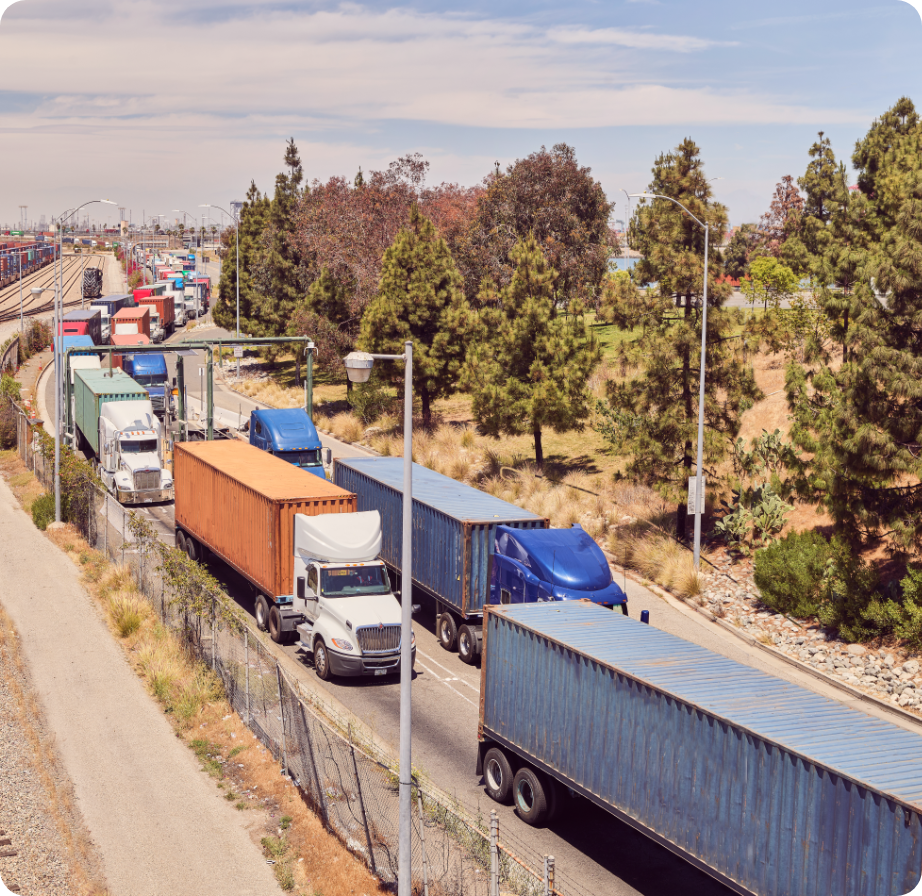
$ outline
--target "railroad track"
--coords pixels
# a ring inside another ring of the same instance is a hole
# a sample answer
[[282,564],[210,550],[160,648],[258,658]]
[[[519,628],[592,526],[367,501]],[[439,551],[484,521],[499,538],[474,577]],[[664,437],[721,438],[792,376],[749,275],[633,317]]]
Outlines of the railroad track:
[[[23,316],[32,316],[53,310],[54,298],[43,301],[34,297],[30,290],[35,287],[54,288],[54,266],[30,273],[22,282],[23,300]],[[75,256],[64,256],[62,273],[63,283],[64,308],[79,307],[82,301],[83,259]],[[18,319],[20,314],[20,306],[19,280],[14,284],[0,292],[0,323],[12,321]],[[102,268],[103,260],[102,256],[95,256],[87,267]],[[68,293],[77,284],[77,296],[68,300]]]

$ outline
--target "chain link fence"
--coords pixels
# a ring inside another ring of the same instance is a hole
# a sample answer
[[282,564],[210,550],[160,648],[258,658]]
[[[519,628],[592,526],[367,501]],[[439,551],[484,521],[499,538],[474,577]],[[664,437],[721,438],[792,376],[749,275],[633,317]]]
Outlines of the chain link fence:
[[[180,633],[191,652],[217,674],[234,709],[279,763],[327,828],[387,886],[396,890],[398,849],[398,761],[282,668],[266,635],[258,631],[217,586],[192,600],[172,583],[171,563],[190,563],[178,549],[157,541],[151,526],[96,485],[66,496],[67,520],[75,524],[89,544],[116,562],[129,565],[140,589],[153,606],[163,624]],[[589,896],[589,891],[556,870],[553,857],[544,856],[510,831],[501,831],[495,811],[486,818],[473,814],[424,778],[414,776],[412,856],[414,892],[422,896]],[[19,418],[18,454],[48,490],[53,488],[53,449],[18,405]]]

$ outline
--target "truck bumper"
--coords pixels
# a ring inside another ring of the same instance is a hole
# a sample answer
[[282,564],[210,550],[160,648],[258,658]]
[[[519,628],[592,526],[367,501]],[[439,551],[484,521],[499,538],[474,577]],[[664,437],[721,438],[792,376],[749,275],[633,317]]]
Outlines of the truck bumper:
[[174,501],[174,488],[156,489],[138,491],[124,491],[120,489],[116,489],[116,497],[119,503],[126,505],[146,504],[171,501]]
[[[327,651],[330,659],[331,671],[334,675],[345,677],[374,676],[382,676],[390,674],[400,674],[400,651],[390,654],[377,655],[373,657],[353,656],[345,653],[335,652],[328,646]],[[415,665],[416,647],[412,651],[412,660]]]

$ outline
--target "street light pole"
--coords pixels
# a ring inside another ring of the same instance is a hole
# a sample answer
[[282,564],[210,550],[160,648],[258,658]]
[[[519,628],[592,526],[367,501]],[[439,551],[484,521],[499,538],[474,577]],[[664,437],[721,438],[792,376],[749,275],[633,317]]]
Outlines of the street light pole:
[[412,433],[413,398],[412,385],[413,343],[406,340],[404,355],[371,354],[363,352],[352,352],[344,360],[349,380],[355,383],[367,382],[375,360],[405,361],[404,412],[404,445],[403,468],[401,603],[401,662],[399,730],[399,783],[398,896],[412,896],[412,856],[411,852],[412,820],[412,691],[413,645],[412,622]]
[[693,560],[696,571],[700,567],[701,522],[704,508],[703,489],[703,444],[705,392],[706,343],[707,337],[709,224],[700,220],[686,207],[676,199],[661,194],[642,193],[629,195],[637,198],[664,199],[672,202],[680,207],[700,226],[704,229],[704,257],[701,347],[700,360],[697,452],[694,504],[693,508],[694,522]]
[[117,204],[109,200],[89,200],[58,218],[55,244],[57,248],[54,309],[53,318],[53,353],[55,372],[55,407],[54,476],[55,523],[61,523],[60,464],[61,442],[61,402],[63,385],[61,366],[62,357],[61,348],[63,297],[63,260],[62,256],[63,240],[63,227],[65,222],[86,206],[94,203]]

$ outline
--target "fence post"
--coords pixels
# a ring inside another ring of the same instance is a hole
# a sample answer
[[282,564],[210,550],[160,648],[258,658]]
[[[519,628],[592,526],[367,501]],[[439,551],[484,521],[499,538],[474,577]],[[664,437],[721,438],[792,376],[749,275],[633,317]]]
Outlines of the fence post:
[[280,668],[279,664],[276,662],[277,681],[282,733],[282,739],[283,761],[284,773],[290,774],[287,753],[287,741],[285,729],[285,721],[282,692]]
[[250,670],[248,640],[248,630],[245,626],[244,631],[245,663],[245,691],[246,723],[248,727],[251,723],[250,702],[249,672]]
[[307,736],[307,740],[309,755],[316,785],[322,816],[326,827],[329,829],[330,825],[325,802],[323,790],[316,763],[313,747],[313,741],[308,721],[304,709],[303,702],[299,699],[298,703]]
[[104,553],[108,560],[108,530],[109,526],[108,522],[108,493],[104,492],[105,523],[104,530]]
[[424,896],[428,896],[428,863],[425,842],[423,805],[422,802],[421,790],[418,779],[416,783],[417,791],[417,800],[419,813],[420,827],[420,839],[422,858],[423,884]]
[[122,538],[121,555],[121,564],[124,565],[125,561],[125,552],[126,530],[126,511],[124,505],[121,505],[122,513],[122,527],[121,534]]
[[212,662],[211,664],[213,673],[216,669],[217,638],[216,629],[216,599],[212,596],[212,618],[211,622],[212,632]]
[[490,819],[490,851],[491,859],[490,896],[499,896],[499,864],[498,843],[499,829],[498,816],[495,810],[491,810]]
[[375,859],[361,785],[354,748],[351,735],[351,722],[348,727],[349,746],[353,764],[355,778],[365,834],[367,847],[371,869],[373,874],[377,877],[376,864]]
[[544,858],[544,888],[545,896],[552,896],[555,892],[555,860],[553,855],[546,855]]

